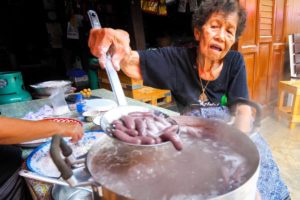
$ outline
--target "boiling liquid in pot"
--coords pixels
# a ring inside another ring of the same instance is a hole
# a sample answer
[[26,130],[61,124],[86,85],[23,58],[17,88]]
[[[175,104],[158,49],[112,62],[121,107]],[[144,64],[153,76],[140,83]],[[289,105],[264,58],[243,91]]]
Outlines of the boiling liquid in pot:
[[205,199],[215,197],[229,192],[235,189],[248,180],[253,172],[247,167],[248,163],[247,159],[229,145],[224,142],[221,137],[217,137],[205,130],[198,129],[196,134],[191,132],[181,135],[184,147],[182,151],[176,151],[170,142],[169,144],[148,148],[143,147],[139,148],[112,141],[111,144],[103,145],[101,151],[92,160],[90,169],[94,178],[106,188],[110,190],[126,197],[139,200],[168,199],[176,200],[189,199]]

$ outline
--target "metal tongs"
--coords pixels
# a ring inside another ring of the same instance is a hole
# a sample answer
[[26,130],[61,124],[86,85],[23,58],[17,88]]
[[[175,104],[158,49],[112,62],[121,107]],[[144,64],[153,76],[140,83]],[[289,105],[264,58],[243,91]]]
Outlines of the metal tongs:
[[[127,101],[117,73],[113,67],[111,60],[111,57],[108,53],[106,57],[105,69],[108,76],[108,78],[114,94],[117,100],[118,105],[121,106],[125,106],[127,105]],[[90,10],[87,12],[89,17],[92,28],[101,28],[101,25],[98,17],[96,12],[92,10]]]

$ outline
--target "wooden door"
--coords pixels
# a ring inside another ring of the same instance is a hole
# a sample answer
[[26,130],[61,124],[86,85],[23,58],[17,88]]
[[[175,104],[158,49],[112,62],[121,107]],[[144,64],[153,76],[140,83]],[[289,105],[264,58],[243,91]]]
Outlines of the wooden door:
[[272,46],[273,50],[271,57],[271,64],[269,68],[268,77],[268,85],[267,89],[268,93],[267,99],[270,104],[273,105],[277,103],[278,93],[278,85],[279,81],[283,79],[283,73],[285,54],[285,49],[286,43],[284,35],[285,33],[285,23],[286,9],[285,11],[286,0],[276,0],[275,2],[274,13],[274,17],[273,24],[274,22],[273,38],[273,42]]
[[243,54],[245,62],[247,72],[248,88],[250,97],[252,100],[254,91],[253,92],[254,80],[254,75],[256,68],[258,55],[257,34],[258,36],[257,29],[258,23],[257,16],[258,18],[257,8],[257,4],[256,0],[241,0],[240,2],[242,6],[246,9],[247,13],[247,21],[246,28],[244,32],[240,38],[238,42],[238,50]]
[[285,48],[284,34],[285,16],[285,10],[286,0],[241,0],[240,2],[244,7],[248,14],[246,30],[238,42],[238,50],[243,54],[246,65],[249,91],[251,99],[263,105],[266,111],[270,110],[270,105],[277,101],[277,89],[278,83],[282,76]]
[[267,100],[268,92],[268,76],[269,68],[272,63],[271,56],[273,53],[272,43],[273,39],[273,23],[274,0],[259,0],[259,11],[258,9],[259,16],[258,41],[259,49],[259,53],[257,67],[254,74],[254,92],[253,96],[254,100],[264,105],[268,104],[268,98]]

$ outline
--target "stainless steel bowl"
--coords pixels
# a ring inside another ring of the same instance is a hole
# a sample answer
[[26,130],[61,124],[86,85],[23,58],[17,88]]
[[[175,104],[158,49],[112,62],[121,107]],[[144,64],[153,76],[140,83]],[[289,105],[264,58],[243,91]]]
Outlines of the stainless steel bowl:
[[29,85],[33,88],[37,95],[46,96],[48,96],[52,94],[59,89],[62,89],[65,93],[69,91],[71,88],[71,86],[72,82],[67,80],[55,80],[51,81],[47,81],[39,83],[33,85]]
[[77,199],[84,200],[92,200],[92,193],[91,189],[87,188],[85,189],[81,188],[77,188],[66,186],[59,185],[55,184],[52,189],[52,198],[55,200],[79,200]]

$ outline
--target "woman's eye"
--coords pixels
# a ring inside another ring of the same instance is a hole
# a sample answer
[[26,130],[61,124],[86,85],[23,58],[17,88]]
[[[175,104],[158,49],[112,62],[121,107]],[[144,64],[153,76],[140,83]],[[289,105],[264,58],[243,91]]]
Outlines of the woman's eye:
[[229,29],[228,31],[227,29],[227,33],[231,35],[235,34],[234,33],[234,31]]

